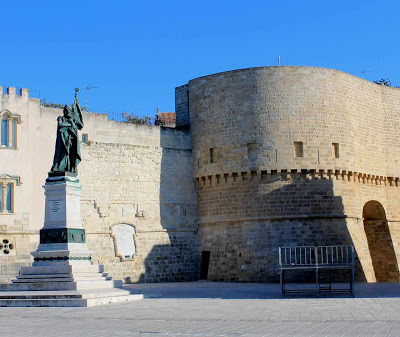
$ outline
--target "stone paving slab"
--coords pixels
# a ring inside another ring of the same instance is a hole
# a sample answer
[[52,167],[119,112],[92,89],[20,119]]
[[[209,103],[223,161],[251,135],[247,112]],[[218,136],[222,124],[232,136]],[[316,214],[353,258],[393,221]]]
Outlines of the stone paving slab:
[[356,298],[337,297],[333,298],[280,298],[279,285],[271,284],[220,283],[204,282],[188,282],[186,283],[144,284],[129,285],[124,288],[137,293],[147,294],[147,298],[139,301],[88,308],[0,308],[0,325],[4,336],[69,336],[160,336],[400,336],[400,284],[358,284]]

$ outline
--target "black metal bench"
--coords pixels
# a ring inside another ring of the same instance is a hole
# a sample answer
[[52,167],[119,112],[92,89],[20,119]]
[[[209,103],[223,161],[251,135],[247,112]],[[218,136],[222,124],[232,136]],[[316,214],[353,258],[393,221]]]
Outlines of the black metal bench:
[[[312,292],[318,296],[322,293],[347,293],[354,296],[354,246],[343,245],[341,246],[315,246],[279,247],[279,264],[280,280],[282,296],[286,294],[307,293]],[[284,273],[288,271],[300,271],[305,272],[307,271],[315,273],[315,288],[304,288],[288,289]],[[347,276],[348,287],[344,288],[333,287],[331,277],[332,273],[340,270],[348,271]]]

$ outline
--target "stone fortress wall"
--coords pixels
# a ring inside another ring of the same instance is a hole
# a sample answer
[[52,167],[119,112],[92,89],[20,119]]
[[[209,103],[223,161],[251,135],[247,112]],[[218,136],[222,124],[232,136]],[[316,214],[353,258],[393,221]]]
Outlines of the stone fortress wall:
[[[196,222],[196,192],[191,170],[191,146],[189,133],[155,126],[140,126],[109,121],[106,115],[83,112],[85,126],[82,131],[86,136],[87,143],[81,142],[82,161],[79,167],[79,178],[82,185],[81,207],[83,224],[86,230],[88,247],[94,252],[92,258],[95,263],[104,264],[107,272],[116,279],[121,279],[127,282],[146,282],[197,279]],[[18,177],[20,184],[14,183],[13,213],[0,213],[0,239],[11,239],[15,247],[10,255],[0,254],[0,282],[7,282],[19,272],[20,267],[31,262],[30,252],[35,250],[38,243],[40,229],[43,225],[44,205],[43,185],[52,163],[56,136],[57,116],[62,115],[62,110],[43,107],[37,99],[30,98],[27,90],[23,89],[22,95],[16,94],[15,88],[8,88],[8,93],[1,95],[0,113],[9,112],[20,117],[21,123],[17,125],[17,148],[0,148],[0,176],[9,181],[9,176]],[[133,257],[121,255],[115,230],[122,223],[135,231]]]
[[[104,264],[107,272],[114,277],[129,282],[148,282],[197,279],[196,200],[196,191],[191,170],[192,157],[189,132],[179,131],[153,126],[140,126],[102,120],[96,120],[93,126],[93,134],[87,129],[89,139],[94,140],[82,145],[83,158],[79,168],[79,176],[83,187],[81,201],[83,221],[88,237],[88,246],[95,251],[93,263]],[[136,255],[127,259],[116,256],[114,239],[111,226],[122,223],[132,225],[135,229],[135,241]]]
[[[176,130],[153,126],[140,126],[109,121],[106,115],[83,113],[85,142],[81,142],[82,161],[79,167],[79,178],[82,184],[81,209],[88,245],[94,252],[93,262],[104,265],[109,275],[127,282],[148,282],[198,279],[201,268],[205,279],[230,281],[272,281],[277,279],[278,246],[353,244],[357,254],[357,278],[369,281],[398,281],[400,252],[399,209],[399,169],[400,139],[396,132],[400,122],[400,90],[381,86],[335,70],[307,67],[281,67],[243,69],[197,78],[176,89]],[[10,116],[18,120],[16,148],[0,148],[0,183],[12,181],[14,188],[13,213],[0,213],[0,240],[11,240],[15,246],[11,254],[0,254],[0,282],[5,282],[16,275],[20,266],[30,264],[30,253],[38,244],[38,233],[43,224],[44,200],[42,185],[51,166],[56,134],[57,116],[62,115],[62,110],[42,107],[39,100],[30,98],[26,88],[17,94],[14,88],[8,88],[8,92],[0,96],[0,116]],[[117,233],[135,231],[134,241],[121,244]]]
[[[399,215],[400,139],[395,131],[400,121],[400,90],[378,85],[335,70],[307,67],[262,67],[225,72],[191,80],[187,85],[177,88],[177,110],[184,114],[176,122],[190,120],[193,151],[193,172],[198,190],[198,239],[200,252],[211,252],[207,279],[241,281],[268,281],[277,279],[278,246],[353,244],[358,256],[357,278],[371,280],[399,281],[398,262],[400,258],[400,232],[398,228]],[[381,217],[373,215],[367,218],[362,214],[369,211],[364,206],[370,201],[373,209],[383,207],[384,211]]]

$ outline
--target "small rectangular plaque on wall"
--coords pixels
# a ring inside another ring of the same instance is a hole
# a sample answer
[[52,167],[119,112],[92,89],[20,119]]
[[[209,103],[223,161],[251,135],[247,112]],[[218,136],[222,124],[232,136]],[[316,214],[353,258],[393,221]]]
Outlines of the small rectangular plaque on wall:
[[56,199],[54,200],[50,200],[50,209],[51,213],[56,214],[54,213],[59,213],[61,208],[62,199]]

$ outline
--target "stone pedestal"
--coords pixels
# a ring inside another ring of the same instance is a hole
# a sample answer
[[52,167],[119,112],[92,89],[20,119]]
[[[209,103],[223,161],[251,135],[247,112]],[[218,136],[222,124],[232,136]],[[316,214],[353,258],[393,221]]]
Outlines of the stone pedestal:
[[40,231],[40,244],[37,251],[33,252],[34,260],[33,266],[48,265],[53,263],[58,264],[72,264],[78,261],[88,263],[92,254],[86,246],[85,233],[81,223],[80,202],[80,193],[81,187],[79,182],[74,181],[60,181],[52,182],[49,177],[44,187],[46,200],[45,207],[45,217],[44,226]]
[[60,177],[49,177],[44,185],[46,201],[45,206],[45,217],[44,226],[40,232],[40,243],[37,250],[32,253],[34,260],[32,266],[21,268],[20,275],[10,284],[0,285],[0,306],[87,306],[140,299],[142,295],[133,295],[128,291],[116,288],[122,286],[122,281],[113,281],[103,271],[103,267],[91,263],[92,252],[87,248],[84,228],[81,223],[80,202],[80,193],[81,187],[76,177],[64,176]]

